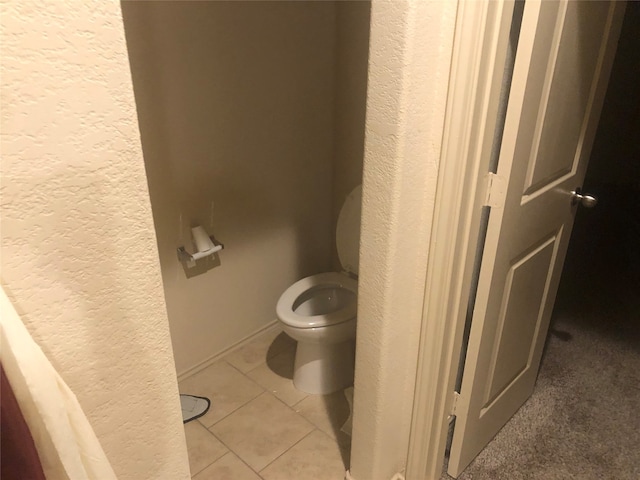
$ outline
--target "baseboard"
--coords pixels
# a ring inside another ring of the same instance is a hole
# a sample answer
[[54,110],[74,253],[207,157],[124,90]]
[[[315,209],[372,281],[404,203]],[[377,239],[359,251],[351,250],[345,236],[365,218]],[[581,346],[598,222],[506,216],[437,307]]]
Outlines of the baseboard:
[[258,336],[272,329],[279,328],[277,319],[270,322],[255,332],[247,336],[230,346],[218,352],[192,367],[182,372],[178,373],[177,377],[178,383],[189,377],[208,367],[225,356],[234,351],[241,348],[252,341]]

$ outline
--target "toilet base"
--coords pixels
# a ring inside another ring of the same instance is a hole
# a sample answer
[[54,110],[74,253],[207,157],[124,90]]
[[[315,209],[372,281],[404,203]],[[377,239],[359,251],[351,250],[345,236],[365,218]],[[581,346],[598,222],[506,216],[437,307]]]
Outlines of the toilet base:
[[297,389],[310,394],[329,394],[343,389],[353,384],[355,356],[355,340],[351,340],[335,344],[325,344],[298,342],[294,365],[293,383]]

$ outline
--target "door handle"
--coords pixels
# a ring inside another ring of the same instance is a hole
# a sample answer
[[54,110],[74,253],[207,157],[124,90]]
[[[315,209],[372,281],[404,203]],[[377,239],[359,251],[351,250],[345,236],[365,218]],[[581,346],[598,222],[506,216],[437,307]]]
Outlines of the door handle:
[[597,205],[598,200],[596,197],[588,194],[583,194],[580,187],[571,192],[571,205],[573,206],[579,204],[587,208],[592,208]]

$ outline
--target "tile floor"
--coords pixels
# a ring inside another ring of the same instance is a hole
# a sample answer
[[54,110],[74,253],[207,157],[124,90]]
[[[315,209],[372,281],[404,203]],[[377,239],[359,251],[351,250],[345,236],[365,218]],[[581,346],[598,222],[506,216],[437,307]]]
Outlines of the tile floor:
[[180,382],[180,393],[209,397],[212,403],[208,414],[185,425],[185,430],[192,478],[196,480],[306,480],[342,480],[349,463],[350,437],[340,430],[349,415],[349,405],[343,391],[328,395],[309,395],[295,389],[292,382],[295,342],[277,328],[273,327],[247,345],[231,353],[212,365]]

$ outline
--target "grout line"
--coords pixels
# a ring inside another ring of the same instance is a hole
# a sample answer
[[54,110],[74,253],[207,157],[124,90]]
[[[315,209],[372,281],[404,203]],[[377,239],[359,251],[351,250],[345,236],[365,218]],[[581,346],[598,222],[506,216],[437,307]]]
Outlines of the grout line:
[[[207,429],[211,428],[234,413],[238,411],[238,410],[265,393],[269,394],[275,398],[289,408],[293,410],[293,406],[288,405],[288,404],[279,398],[268,389],[264,387],[255,381],[239,370],[235,367],[224,360],[220,360],[222,361],[242,375],[248,380],[262,390],[257,395],[251,398],[244,403],[238,406],[232,410],[224,416],[217,420],[212,424],[208,427],[198,419],[196,420],[199,422]],[[308,393],[307,396],[295,403],[294,405],[296,405],[305,399],[309,397]],[[211,402],[212,404],[210,408],[214,408],[214,402],[212,398]],[[299,413],[294,411],[294,413],[301,416]],[[205,419],[206,416],[200,417]]]
[[[303,417],[295,412],[293,413],[300,417],[308,423],[313,427],[311,431],[306,434],[301,438],[289,447],[282,453],[264,467],[259,471],[255,469],[244,460],[239,453],[235,451],[226,443],[222,439],[218,437],[206,427],[205,427],[209,432],[213,436],[228,449],[228,453],[232,453],[248,467],[261,478],[264,478],[259,474],[262,471],[291,449],[292,448],[303,440],[317,429],[314,425],[309,422]],[[272,394],[268,392],[262,392],[270,395],[287,407],[289,406],[286,404]],[[222,456],[212,462],[212,465],[216,461],[222,457]],[[225,453],[223,456],[227,454]],[[206,467],[205,468],[211,465],[211,464]]]
[[[286,407],[291,410],[294,414],[302,419],[306,422],[310,424],[312,427],[317,428],[313,423],[308,420],[294,409],[293,406],[288,405],[285,401],[282,400],[272,393],[271,392],[267,392]],[[297,402],[295,405],[300,402]],[[308,398],[308,396],[304,398]]]
[[[223,455],[224,456],[228,454],[232,454],[233,455],[249,468],[251,471],[255,473],[259,476],[259,472],[257,471],[248,464],[243,458],[221,439],[216,436],[213,432],[209,432],[228,449],[228,452]],[[221,456],[218,460],[222,458]]]
[[[244,375],[248,378],[253,381],[247,374],[266,364],[268,365],[268,361],[282,354],[286,353],[292,349],[295,356],[296,343],[291,345],[292,346],[287,346],[273,354],[269,355],[268,354],[269,347],[267,347],[267,354],[265,359],[245,372],[227,360],[227,357],[240,350],[246,346],[251,345],[252,342],[258,340],[261,336],[266,334],[270,329],[266,329],[262,335],[256,335],[256,337],[252,339],[252,341],[247,343],[241,347],[233,350],[222,356],[219,360],[225,362],[234,368],[239,372]],[[279,329],[280,331],[279,335],[284,333],[286,334],[283,330]]]
[[[227,362],[230,366],[234,368],[249,380],[260,387],[263,391],[269,393],[275,397],[290,408],[296,405],[310,396],[311,395],[304,392],[306,396],[297,401],[293,405],[289,405],[274,394],[270,387],[265,387],[263,386],[255,380],[248,376],[249,373],[266,363],[265,361],[253,369],[246,373],[244,373],[237,368],[231,364]],[[288,378],[286,379],[293,387],[293,380]],[[274,357],[287,352],[288,348],[276,355]],[[272,371],[276,375],[278,374]]]
[[245,374],[245,375],[249,373],[266,364],[269,369],[268,361],[273,359],[290,351],[292,351],[295,358],[295,350],[296,346],[292,345],[284,348],[276,353],[272,354],[271,356],[267,356],[264,361],[248,370],[247,372],[241,372]]
[[[238,410],[257,398],[261,395],[267,391],[267,390],[252,379],[224,360],[220,360],[232,368],[237,371],[253,384],[257,386],[261,391],[256,396],[252,397],[242,404],[238,406],[232,410],[222,417],[217,420],[209,427],[200,422],[200,418],[205,418],[206,414],[198,419],[197,420],[204,426],[208,429],[212,427],[218,423],[234,413]],[[210,398],[211,404],[210,409],[214,409],[214,400]]]
[[[232,410],[224,416],[217,420],[209,427],[203,424],[205,428],[209,429],[213,427],[248,404],[259,397],[260,396],[265,393],[265,389],[262,389],[263,391],[259,393],[255,396],[251,398],[244,403],[236,407],[236,408]],[[213,400],[212,402],[212,408],[213,406]],[[204,418],[204,415],[203,417],[200,418]]]
[[[226,445],[218,438],[206,427],[197,419],[195,421],[201,425],[204,429],[218,441],[222,444],[225,445],[223,446],[228,450],[218,457],[214,458],[211,462],[193,474],[192,473],[191,478],[200,473],[210,466],[218,460],[226,455],[230,450],[227,445]],[[187,447],[188,452],[189,454],[189,450]]]
[[261,478],[263,478],[258,474],[260,473],[253,468],[239,455],[234,452],[232,453],[243,463],[253,472]]
[[195,365],[181,372],[176,375],[178,383],[179,383],[193,376],[203,370],[204,370],[226,356],[244,347],[263,334],[279,325],[278,320],[274,319],[257,331],[245,337],[241,340],[217,353],[216,353]]
[[[312,394],[307,394],[306,396],[292,405],[291,408],[293,408],[297,406],[302,402],[308,399]],[[298,413],[297,411],[296,413]]]
[[271,465],[288,452],[298,444],[301,442],[317,430],[314,425],[314,429],[313,429],[308,433],[301,438],[288,448],[281,454],[279,455],[268,464],[262,468],[259,472],[256,472],[259,474],[269,467]]
[[[247,375],[249,373],[268,362],[269,359],[288,352],[293,349],[295,349],[295,345],[285,348],[254,367],[246,372],[241,371],[240,369],[226,360],[226,355],[218,359],[229,366],[253,384],[258,386],[261,391],[255,396],[237,407],[218,420],[209,427],[205,425],[198,419],[195,420],[202,426],[217,440],[228,450],[223,455],[215,459],[209,464],[194,475],[198,474],[229,453],[233,454],[253,472],[263,479],[263,477],[259,474],[288,452],[295,446],[317,430],[335,442],[339,449],[340,446],[336,439],[332,438],[304,416],[293,408],[311,396],[307,393],[306,396],[296,402],[291,406],[277,396],[271,391],[260,384]],[[275,399],[310,426],[311,430],[261,469],[259,472],[253,468],[236,452],[226,443],[218,437],[210,429],[215,427],[219,423],[235,413],[242,408],[265,394],[267,394]],[[293,385],[292,378],[287,380]],[[212,408],[215,406],[212,400]]]
[[226,363],[237,371],[248,379],[254,383],[255,383],[260,386],[260,385],[253,380],[246,374],[261,366],[266,363],[266,361],[259,364],[254,367],[250,370],[246,372],[241,371],[239,368],[229,362],[224,358],[220,360]]
[[228,451],[209,465],[199,472],[194,475],[191,476],[191,479],[203,472],[206,468],[208,468],[218,461],[222,459],[228,455],[234,453],[229,450]]
[[[288,452],[294,447],[316,431],[318,431],[336,445],[338,449],[342,452],[342,448],[338,439],[333,437],[309,420],[303,415],[295,411],[294,407],[311,396],[309,395],[297,402],[293,405],[289,405],[281,399],[268,390],[261,387],[263,391],[249,401],[238,407],[210,427],[206,427],[199,419],[195,420],[202,425],[206,430],[224,446],[228,450],[224,454],[216,459],[204,468],[207,468],[214,463],[229,453],[234,455],[253,472],[262,479],[264,478],[259,473],[262,472],[271,465]],[[305,421],[312,429],[289,447],[283,452],[266,465],[259,471],[253,468],[241,457],[239,453],[235,451],[226,443],[216,435],[209,429],[214,427],[219,422],[231,415],[243,407],[265,394],[270,396],[287,408],[295,415]],[[239,372],[247,378],[253,381],[243,373]],[[202,471],[202,468],[196,475]]]

